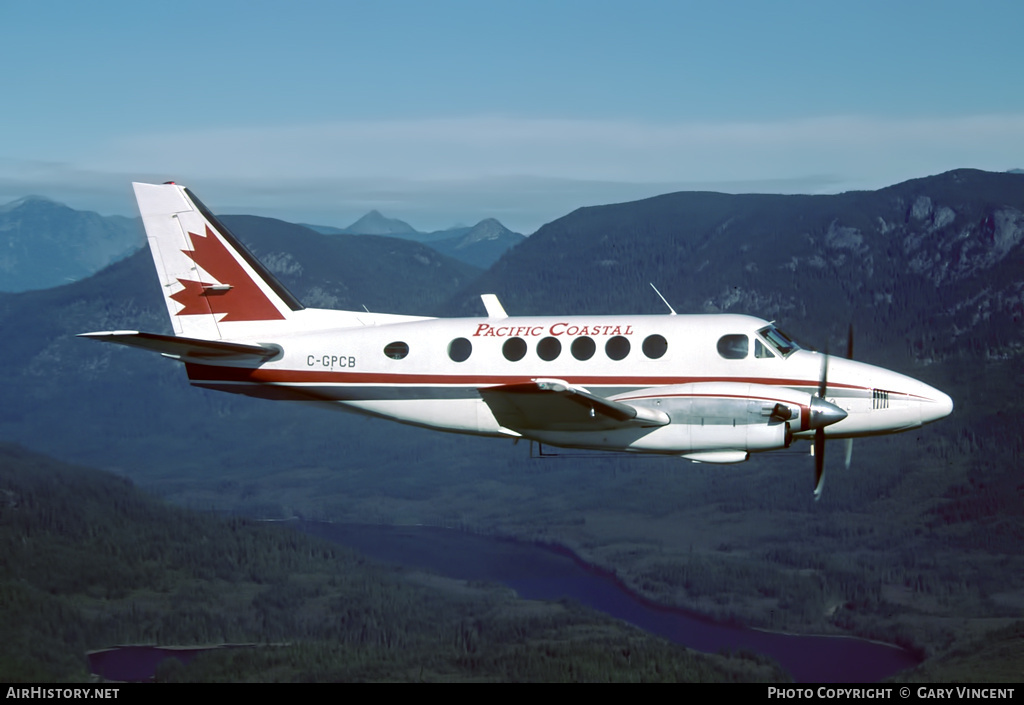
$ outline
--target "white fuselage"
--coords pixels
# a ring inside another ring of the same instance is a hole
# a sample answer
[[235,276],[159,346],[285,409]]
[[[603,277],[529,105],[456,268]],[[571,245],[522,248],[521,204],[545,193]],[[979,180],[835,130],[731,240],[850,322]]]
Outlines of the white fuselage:
[[[495,436],[524,436],[558,445],[653,450],[677,448],[680,425],[618,433],[612,441],[549,430],[512,431],[504,427],[480,396],[479,389],[554,378],[602,396],[627,399],[639,390],[700,383],[722,382],[756,385],[754,397],[783,397],[786,390],[817,393],[823,355],[797,348],[783,352],[761,333],[771,324],[759,318],[739,315],[635,315],[434,319],[390,317],[368,325],[300,331],[305,322],[294,321],[294,332],[272,336],[283,353],[262,365],[243,368],[189,363],[189,373],[195,385],[258,396],[331,402],[356,411],[441,430]],[[953,406],[949,396],[913,378],[867,364],[830,356],[826,398],[848,413],[846,418],[825,428],[828,437],[851,437],[903,431],[946,416]],[[301,311],[316,317],[327,323],[332,312]],[[263,342],[258,335],[236,338],[241,342]],[[805,427],[796,437],[813,435]],[[766,388],[779,390],[777,395],[766,394]]]

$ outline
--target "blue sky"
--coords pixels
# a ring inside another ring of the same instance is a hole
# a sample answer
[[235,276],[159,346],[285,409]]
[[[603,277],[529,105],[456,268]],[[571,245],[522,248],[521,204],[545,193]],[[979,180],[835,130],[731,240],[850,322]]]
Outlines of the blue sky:
[[882,186],[963,166],[1000,171],[1024,166],[1023,2],[832,2],[522,0],[330,2],[61,2],[4,0],[0,5],[0,101],[0,204],[33,193],[103,213],[135,214],[129,181],[176,181],[190,186],[215,212],[263,214],[299,222],[347,225],[373,207],[427,231],[492,216],[524,234],[578,207],[647,197],[674,190],[825,193]]

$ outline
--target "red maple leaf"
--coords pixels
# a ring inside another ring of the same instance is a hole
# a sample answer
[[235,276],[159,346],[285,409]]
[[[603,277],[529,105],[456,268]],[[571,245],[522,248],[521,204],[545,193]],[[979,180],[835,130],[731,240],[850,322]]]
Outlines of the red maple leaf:
[[222,321],[278,320],[285,318],[278,309],[239,263],[235,257],[207,225],[205,237],[189,231],[193,249],[181,251],[214,278],[218,284],[230,286],[227,290],[212,288],[214,284],[193,280],[177,279],[185,288],[170,297],[185,307],[176,315],[226,314]]

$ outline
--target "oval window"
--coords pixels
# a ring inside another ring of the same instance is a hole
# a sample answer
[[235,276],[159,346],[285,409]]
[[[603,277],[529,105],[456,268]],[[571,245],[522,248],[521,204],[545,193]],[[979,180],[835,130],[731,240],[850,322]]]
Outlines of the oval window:
[[472,352],[472,344],[467,338],[457,338],[450,342],[448,348],[448,354],[451,359],[456,362],[462,362],[468,359]]
[[647,337],[642,344],[643,353],[650,359],[657,359],[662,357],[667,351],[667,340],[662,336],[658,334],[654,334]]
[[590,359],[594,354],[596,350],[596,345],[593,339],[589,337],[584,336],[575,339],[571,345],[571,354],[577,359],[582,361]]
[[522,338],[514,337],[509,339],[503,344],[502,351],[505,358],[510,361],[519,361],[524,357],[527,351],[527,344]]
[[726,359],[743,359],[747,357],[749,345],[749,341],[747,335],[743,334],[732,334],[723,336],[718,342],[717,349],[720,355]]
[[541,340],[537,346],[537,354],[542,360],[551,361],[557,358],[561,351],[561,342],[556,338],[550,336]]
[[405,358],[409,352],[409,348],[408,344],[404,342],[396,341],[385,346],[384,351],[385,356],[392,359],[399,360]]
[[606,344],[606,353],[609,358],[613,360],[621,360],[628,356],[631,346],[629,340],[623,336],[616,336],[609,339]]

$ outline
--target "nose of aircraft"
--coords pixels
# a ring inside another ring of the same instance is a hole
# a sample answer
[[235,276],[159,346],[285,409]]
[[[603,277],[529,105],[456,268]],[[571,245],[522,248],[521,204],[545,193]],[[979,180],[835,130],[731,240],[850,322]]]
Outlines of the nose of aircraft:
[[947,416],[952,412],[954,404],[950,396],[932,387],[926,387],[925,399],[921,404],[921,419],[922,423],[927,423],[941,419]]

